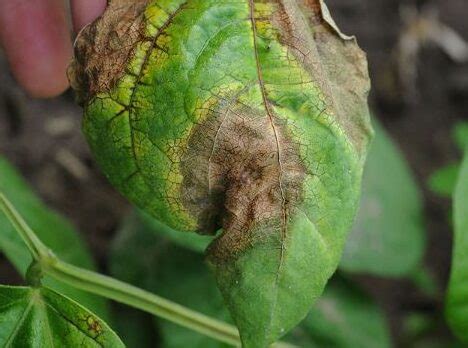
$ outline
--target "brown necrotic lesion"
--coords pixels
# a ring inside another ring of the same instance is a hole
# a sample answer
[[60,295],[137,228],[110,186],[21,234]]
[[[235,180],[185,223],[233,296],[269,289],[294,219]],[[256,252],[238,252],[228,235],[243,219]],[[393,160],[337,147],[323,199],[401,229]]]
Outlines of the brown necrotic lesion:
[[[283,218],[301,201],[301,189],[306,171],[300,158],[298,146],[289,139],[286,127],[275,114],[271,119],[265,116],[265,111],[255,109],[240,103],[236,103],[212,112],[206,120],[193,128],[187,150],[182,160],[181,165],[184,179],[181,194],[185,207],[198,220],[198,229],[200,233],[213,234],[221,228],[226,232],[215,242],[210,251],[211,256],[218,255],[222,259],[243,249],[253,240],[249,234],[256,225],[270,224],[269,233],[278,233],[279,238],[285,228]],[[278,141],[282,151],[282,161],[278,160]],[[274,129],[270,122],[274,122]]]
[[99,93],[111,91],[124,74],[130,60],[138,43],[147,39],[145,35],[145,23],[144,12],[149,0],[111,0],[107,9],[100,19],[84,28],[78,36],[75,45],[75,54],[74,59],[69,68],[68,73],[71,85],[77,92],[79,103],[85,103]]

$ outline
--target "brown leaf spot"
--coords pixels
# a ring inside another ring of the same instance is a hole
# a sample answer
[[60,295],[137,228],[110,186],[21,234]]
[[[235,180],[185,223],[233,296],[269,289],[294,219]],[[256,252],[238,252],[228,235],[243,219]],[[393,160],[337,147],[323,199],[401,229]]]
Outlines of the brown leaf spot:
[[95,318],[93,316],[89,316],[86,320],[86,322],[88,326],[88,330],[96,336],[98,336],[100,335],[102,331],[102,327],[100,322]]
[[276,233],[280,238],[286,227],[284,218],[290,210],[294,209],[302,198],[302,185],[306,171],[299,156],[298,144],[294,144],[288,137],[286,128],[276,116],[273,120],[277,133],[276,137],[270,120],[262,111],[252,109],[244,105],[233,105],[213,112],[208,120],[194,128],[191,135],[187,153],[182,160],[181,166],[184,176],[182,195],[185,205],[199,221],[199,231],[206,233],[215,233],[221,226],[225,232],[211,247],[209,252],[210,256],[226,261],[229,257],[246,248],[252,241],[250,234],[255,225],[273,224],[268,233]]
[[77,92],[80,103],[84,103],[97,94],[101,92],[109,91],[123,75],[137,43],[144,39],[144,10],[148,0],[113,0],[109,4],[107,9],[103,15],[93,23],[84,28],[79,35],[75,43],[75,57],[70,66],[68,73],[71,85]]

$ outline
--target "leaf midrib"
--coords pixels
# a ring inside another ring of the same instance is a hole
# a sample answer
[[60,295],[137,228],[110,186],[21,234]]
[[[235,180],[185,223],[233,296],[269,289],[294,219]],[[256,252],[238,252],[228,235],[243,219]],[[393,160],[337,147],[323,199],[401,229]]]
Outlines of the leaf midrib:
[[261,65],[258,52],[257,33],[255,13],[255,4],[254,0],[247,0],[250,14],[250,20],[252,25],[253,45],[258,82],[260,88],[265,109],[274,133],[277,150],[278,163],[279,167],[279,186],[281,194],[282,219],[281,228],[281,247],[279,265],[275,277],[274,290],[274,299],[271,305],[270,315],[268,324],[265,328],[265,338],[269,337],[278,299],[278,292],[281,270],[283,266],[285,249],[286,232],[287,217],[285,196],[282,182],[283,178],[283,170],[281,158],[281,148],[278,136],[278,132],[274,123],[274,118],[270,108],[270,103],[265,86]]

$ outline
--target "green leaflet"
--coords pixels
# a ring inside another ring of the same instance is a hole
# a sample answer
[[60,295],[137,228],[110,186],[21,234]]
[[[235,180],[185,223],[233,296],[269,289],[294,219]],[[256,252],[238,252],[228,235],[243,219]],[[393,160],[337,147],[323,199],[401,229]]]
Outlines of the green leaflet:
[[[0,157],[0,189],[11,201],[42,241],[62,259],[75,265],[94,270],[94,264],[91,256],[80,238],[78,233],[72,225],[62,217],[50,210],[42,203],[16,170],[5,160],[5,159]],[[23,241],[4,215],[0,211],[0,249],[13,264],[20,273],[24,275],[32,259],[29,251]],[[44,283],[48,286],[68,296],[94,311],[107,320],[108,315],[106,303],[103,299],[59,282],[46,276]]]
[[384,276],[405,276],[415,271],[420,264],[425,248],[425,230],[423,220],[423,210],[421,194],[404,158],[382,126],[374,121],[376,135],[370,149],[363,178],[363,185],[360,210],[352,230],[348,238],[340,265],[341,270],[353,272],[367,273]]
[[337,266],[347,232],[353,219],[359,198],[361,173],[371,132],[366,99],[369,87],[365,57],[354,41],[337,32],[322,1],[196,0],[137,1],[112,0],[105,14],[81,34],[76,43],[76,58],[69,73],[85,107],[84,130],[96,159],[112,183],[134,203],[173,229],[214,235],[221,227],[224,232],[208,247],[207,258],[246,347],[266,347],[295,326],[307,313]]
[[[451,197],[454,191],[460,169],[459,163],[452,163],[437,170],[431,175],[428,181],[428,185],[431,190],[439,195]],[[452,136],[453,142],[462,153],[468,145],[468,122],[458,122],[453,129]]]
[[456,163],[457,164],[451,164],[443,167],[434,172],[430,177],[428,181],[428,185],[431,191],[435,192],[439,195],[444,196],[451,197],[454,191],[460,169],[460,165]]
[[[202,257],[194,252],[186,250],[167,242],[165,237],[158,236],[153,229],[142,223],[132,215],[127,219],[117,235],[112,247],[111,267],[112,273],[116,276],[169,298],[190,308],[194,308],[222,320],[228,320],[229,316],[220,293],[216,290],[214,280],[202,263]],[[383,315],[376,305],[350,284],[337,278],[328,284],[323,295],[317,302],[304,321],[285,339],[302,347],[325,347],[348,348],[362,347],[385,348],[391,346],[388,331]],[[158,321],[163,348],[191,347],[196,348],[220,348],[226,345],[164,321]],[[122,321],[127,322],[125,316]]]
[[468,151],[465,151],[465,154],[454,193],[453,197],[454,203],[454,225],[455,231],[451,273],[446,302],[446,314],[449,324],[456,335],[463,341],[468,342],[468,245]]
[[112,330],[100,319],[79,304],[47,288],[12,287],[0,285],[0,346],[5,347],[19,347],[23,348],[42,347],[46,348],[59,347],[106,347],[113,348],[124,347],[124,345]]

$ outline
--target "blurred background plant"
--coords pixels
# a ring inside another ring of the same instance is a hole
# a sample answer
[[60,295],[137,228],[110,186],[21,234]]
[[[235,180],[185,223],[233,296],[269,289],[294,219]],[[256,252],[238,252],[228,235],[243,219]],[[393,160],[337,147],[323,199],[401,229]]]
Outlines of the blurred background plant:
[[[468,29],[466,0],[412,1],[392,0],[327,1],[343,32],[355,34],[361,46],[368,54],[373,85],[370,101],[373,110],[376,135],[365,171],[361,207],[354,227],[350,234],[340,267],[318,303],[305,320],[287,339],[303,347],[464,347],[450,331],[444,318],[444,300],[450,269],[453,228],[451,197],[460,178],[459,169],[468,140]],[[131,207],[109,184],[94,163],[80,131],[81,111],[70,92],[51,100],[30,100],[13,81],[0,50],[0,189],[5,192],[43,240],[65,260],[83,267],[94,268],[221,319],[230,321],[213,280],[202,263],[202,252],[209,239],[192,235],[180,235]],[[224,347],[214,341],[141,313],[46,280],[46,284],[80,301],[108,320],[130,347]],[[22,284],[28,253],[4,217],[0,215],[0,284]]]

